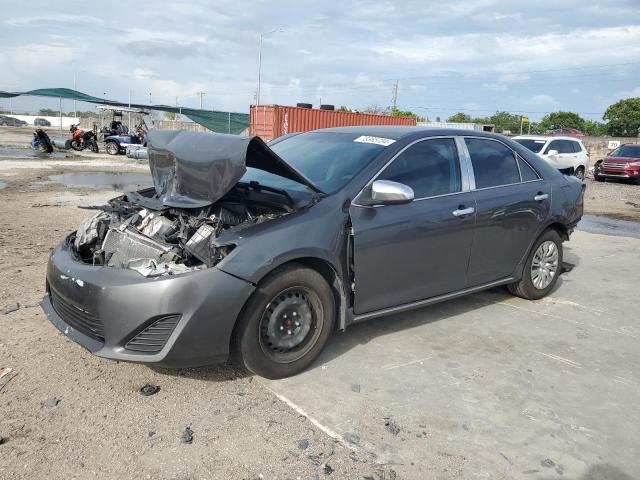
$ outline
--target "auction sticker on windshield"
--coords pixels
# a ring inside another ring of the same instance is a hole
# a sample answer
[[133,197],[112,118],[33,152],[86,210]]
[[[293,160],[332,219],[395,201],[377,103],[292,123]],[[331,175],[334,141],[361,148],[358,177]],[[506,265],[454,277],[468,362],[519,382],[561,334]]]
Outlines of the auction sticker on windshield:
[[363,143],[376,144],[386,146],[393,144],[396,140],[391,139],[373,136],[361,136],[353,140],[356,142]]

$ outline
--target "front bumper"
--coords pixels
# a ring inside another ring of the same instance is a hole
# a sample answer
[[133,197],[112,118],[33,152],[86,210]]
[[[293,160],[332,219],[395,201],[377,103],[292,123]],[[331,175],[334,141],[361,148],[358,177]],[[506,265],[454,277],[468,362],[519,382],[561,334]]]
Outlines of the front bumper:
[[601,168],[597,172],[598,175],[609,178],[617,178],[632,179],[636,178],[640,179],[640,168],[613,169]]
[[155,364],[166,367],[194,367],[223,362],[228,358],[230,340],[235,322],[242,308],[254,289],[252,284],[214,268],[175,276],[148,278],[130,270],[84,264],[74,258],[68,243],[64,242],[53,251],[48,264],[46,294],[41,304],[50,321],[63,333],[97,356],[117,360]]

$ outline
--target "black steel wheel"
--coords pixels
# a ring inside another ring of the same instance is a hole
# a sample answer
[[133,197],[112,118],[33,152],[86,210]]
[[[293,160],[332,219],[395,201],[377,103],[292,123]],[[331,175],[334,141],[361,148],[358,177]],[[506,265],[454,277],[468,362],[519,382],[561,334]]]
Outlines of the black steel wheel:
[[241,364],[251,372],[271,379],[287,377],[298,373],[308,367],[322,350],[332,332],[335,319],[335,299],[332,291],[323,276],[316,271],[296,264],[291,264],[275,271],[266,277],[244,307],[237,324],[234,336],[235,342],[235,353]]
[[264,353],[278,363],[290,363],[300,359],[310,351],[317,341],[324,321],[323,306],[317,294],[312,290],[305,287],[295,286],[286,289],[275,296],[264,310],[260,324],[260,347]]

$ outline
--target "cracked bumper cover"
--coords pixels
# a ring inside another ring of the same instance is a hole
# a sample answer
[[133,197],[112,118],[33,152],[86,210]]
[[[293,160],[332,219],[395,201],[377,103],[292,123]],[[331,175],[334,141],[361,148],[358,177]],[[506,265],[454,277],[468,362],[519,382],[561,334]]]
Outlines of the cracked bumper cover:
[[[47,269],[47,292],[41,304],[49,319],[59,330],[97,356],[122,361],[149,363],[165,367],[195,367],[224,362],[228,357],[230,340],[235,322],[244,304],[255,289],[252,284],[228,274],[215,267],[182,275],[148,278],[130,270],[88,265],[75,261],[65,241],[52,252]],[[170,315],[179,316],[180,320],[160,350],[153,354],[130,351],[124,345],[157,319]],[[52,300],[53,291],[58,300],[80,312],[91,312],[92,317],[99,320],[102,330],[101,335],[96,335],[72,323],[57,311]]]

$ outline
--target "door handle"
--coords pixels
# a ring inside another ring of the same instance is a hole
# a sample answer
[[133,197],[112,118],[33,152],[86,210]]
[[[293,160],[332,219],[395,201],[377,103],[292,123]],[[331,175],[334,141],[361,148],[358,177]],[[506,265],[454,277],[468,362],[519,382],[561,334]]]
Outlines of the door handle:
[[467,215],[472,214],[476,211],[473,207],[467,207],[469,208],[457,209],[452,212],[453,216],[459,217]]
[[547,200],[549,197],[549,195],[548,194],[544,194],[540,193],[535,196],[534,195],[534,200],[537,201]]

